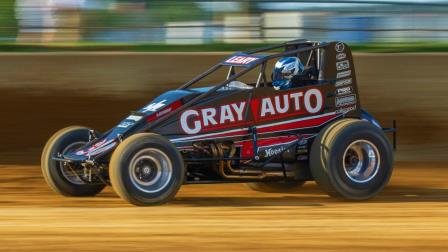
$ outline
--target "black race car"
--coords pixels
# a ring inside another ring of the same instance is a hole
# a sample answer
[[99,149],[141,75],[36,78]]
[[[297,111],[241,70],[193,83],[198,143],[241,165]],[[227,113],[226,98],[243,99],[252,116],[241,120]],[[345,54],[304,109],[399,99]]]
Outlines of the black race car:
[[[74,126],[60,130],[51,137],[43,150],[41,167],[46,180],[53,190],[65,196],[92,196],[102,191],[106,185],[111,185],[121,197],[135,205],[153,205],[163,203],[173,198],[182,184],[194,184],[239,182],[246,183],[255,190],[270,192],[296,189],[307,181],[314,180],[328,195],[354,200],[369,199],[381,191],[388,182],[393,168],[393,148],[384,132],[389,131],[395,132],[395,128],[383,129],[373,117],[361,109],[352,55],[348,46],[341,42],[315,42],[301,39],[242,53],[232,55],[177,89],[162,94],[138,111],[133,112],[116,126],[104,134],[85,127]],[[287,89],[277,90],[272,87],[270,68],[272,62],[284,56],[294,56],[305,62],[306,74],[293,77],[296,85]],[[219,72],[224,68],[228,69],[226,79],[218,84],[207,87],[192,87],[212,73]],[[244,76],[256,70],[258,78],[251,83],[243,83]]]

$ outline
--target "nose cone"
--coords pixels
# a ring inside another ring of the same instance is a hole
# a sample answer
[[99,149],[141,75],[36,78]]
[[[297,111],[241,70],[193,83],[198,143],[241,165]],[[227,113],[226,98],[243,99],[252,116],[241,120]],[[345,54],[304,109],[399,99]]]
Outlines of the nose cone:
[[108,151],[115,147],[117,144],[117,140],[114,138],[109,139],[110,135],[104,137],[86,145],[72,152],[71,152],[64,154],[63,158],[68,160],[77,161],[84,161],[90,159]]

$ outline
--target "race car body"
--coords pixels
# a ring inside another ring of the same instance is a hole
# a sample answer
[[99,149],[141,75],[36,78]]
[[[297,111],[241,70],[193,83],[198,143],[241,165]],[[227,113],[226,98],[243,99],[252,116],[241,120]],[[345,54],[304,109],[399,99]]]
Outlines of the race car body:
[[[65,195],[95,195],[106,185],[111,184],[120,196],[136,205],[150,205],[163,203],[172,198],[182,184],[197,183],[249,182],[252,188],[263,191],[284,190],[297,187],[305,181],[314,180],[328,193],[351,199],[370,199],[385,186],[391,174],[393,158],[391,146],[378,122],[366,112],[361,109],[352,54],[347,45],[341,42],[326,43],[304,40],[297,40],[278,45],[230,56],[178,89],[165,92],[137,111],[132,112],[108,132],[100,134],[93,130],[81,127],[72,127],[56,133],[48,142],[42,157],[42,167],[45,178],[52,188]],[[284,56],[295,56],[304,62],[312,74],[298,77],[297,85],[288,89],[274,89],[271,81],[267,79],[269,62]],[[228,68],[227,77],[221,83],[207,87],[193,87],[196,83],[221,68]],[[240,79],[249,72],[258,70],[258,78],[251,83],[243,83]],[[285,51],[278,53],[271,52],[281,48]]]

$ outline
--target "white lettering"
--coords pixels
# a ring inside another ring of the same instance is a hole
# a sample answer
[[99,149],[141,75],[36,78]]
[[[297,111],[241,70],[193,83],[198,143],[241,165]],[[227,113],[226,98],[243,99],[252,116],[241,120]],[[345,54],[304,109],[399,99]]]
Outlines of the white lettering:
[[[304,100],[305,107],[308,113],[315,113],[319,112],[322,108],[323,104],[323,98],[321,92],[317,89],[310,89],[305,93]],[[313,106],[311,102],[311,97],[314,96],[316,101],[314,107]]]
[[275,97],[275,106],[278,113],[286,113],[289,109],[289,98],[287,94],[283,95],[283,102],[284,104],[282,108],[280,102],[280,97],[278,96]]
[[262,99],[261,117],[267,116],[265,115],[268,113],[272,114],[270,115],[275,115],[275,111],[271,100],[270,98],[266,98]]
[[241,102],[239,108],[237,104],[232,104],[233,109],[234,109],[237,114],[237,118],[239,118],[236,120],[240,121],[243,120],[243,113],[246,103],[247,102]]
[[242,121],[244,118],[244,113],[246,105],[246,102],[241,102],[228,105],[224,105],[218,108],[205,108],[198,111],[194,110],[188,110],[182,113],[180,120],[181,126],[184,131],[189,134],[195,134],[200,132],[203,127],[211,127],[227,123],[232,123],[236,121]]
[[138,121],[143,117],[141,116],[131,115],[129,116],[125,119],[130,120],[137,122]]
[[220,124],[226,123],[224,122],[228,120],[231,122],[234,122],[234,117],[232,112],[231,109],[230,105],[225,105],[221,107]]
[[148,105],[142,109],[142,112],[145,113],[149,111],[151,112],[155,112],[156,111],[162,107],[166,105],[166,103],[165,105],[166,100],[163,100],[157,103],[153,103]]
[[193,110],[186,110],[181,116],[181,126],[184,131],[188,134],[195,134],[201,131],[201,124],[199,120],[197,120],[193,121],[194,125],[193,129],[189,127],[188,122],[188,118],[191,116],[198,117],[199,115],[199,113],[197,111]]
[[204,125],[205,126],[209,126],[209,124],[214,125],[218,124],[214,118],[216,115],[216,109],[212,108],[207,108],[202,110],[202,117]]
[[290,97],[294,99],[295,109],[297,111],[301,110],[300,109],[300,97],[303,97],[303,92],[297,92],[299,93],[294,93],[290,94]]
[[259,58],[253,57],[238,56],[234,56],[225,61],[227,62],[226,63],[238,64],[242,64],[243,65],[248,64],[258,59]]

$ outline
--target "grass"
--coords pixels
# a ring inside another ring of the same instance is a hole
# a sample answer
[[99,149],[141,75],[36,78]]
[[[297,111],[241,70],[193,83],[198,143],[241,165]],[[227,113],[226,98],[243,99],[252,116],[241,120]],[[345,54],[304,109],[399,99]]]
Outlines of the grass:
[[[199,45],[176,45],[154,44],[137,44],[115,43],[100,43],[90,42],[68,43],[20,43],[0,42],[0,52],[76,52],[80,51],[85,52],[103,52],[107,51],[122,52],[202,52],[225,51],[243,51],[259,47],[265,46],[270,44],[224,44],[218,43]],[[353,51],[379,53],[419,52],[448,52],[448,42],[442,43],[414,42],[416,43],[383,43],[361,44],[350,44]]]

